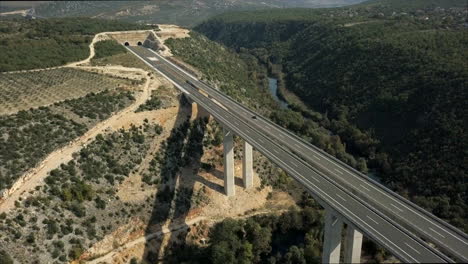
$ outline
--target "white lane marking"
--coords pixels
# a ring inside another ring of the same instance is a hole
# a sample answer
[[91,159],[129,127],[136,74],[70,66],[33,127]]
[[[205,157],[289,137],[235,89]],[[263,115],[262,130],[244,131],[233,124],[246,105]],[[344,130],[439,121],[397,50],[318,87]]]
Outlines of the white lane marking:
[[434,228],[429,227],[429,229],[438,235],[444,238],[446,237],[444,236],[433,229]]
[[[417,230],[418,230],[425,234],[432,239],[438,243],[443,244],[441,241],[430,234],[423,229],[418,226],[415,226]],[[377,204],[381,206],[391,212],[393,212],[393,210],[381,203],[377,200],[376,199],[372,199],[372,197],[368,197]],[[334,174],[334,173],[325,167],[321,166],[323,168],[332,174]],[[401,211],[402,211],[401,209],[392,204],[392,206]],[[409,208],[403,205],[403,207],[411,211]],[[461,240],[457,238],[450,233],[448,233],[459,240]],[[422,217],[426,220],[425,218],[417,213],[416,214]],[[366,183],[367,185],[373,187],[375,190],[375,188],[367,183]],[[461,254],[457,252],[458,251],[454,251],[456,252],[459,254]],[[360,186],[364,188],[362,185]],[[403,204],[399,203],[397,204],[401,204],[401,205]],[[379,190],[378,190],[379,192],[381,191]],[[392,200],[394,200],[393,197]]]
[[[367,185],[376,190],[385,196],[396,202],[408,210],[422,218],[448,234],[453,237],[465,244],[468,245],[468,242],[463,240],[444,229],[440,226],[432,222],[426,217],[422,215],[401,203],[397,200],[389,195],[378,188],[372,185],[359,176],[353,174],[355,173],[349,173],[354,177],[360,181],[365,183]],[[162,56],[150,49],[148,49],[159,57],[163,60],[167,62],[185,74],[189,76],[193,79],[199,81],[195,77],[171,62],[167,60]],[[130,50],[132,53],[141,59],[147,64],[172,82],[180,89],[186,93],[191,94],[188,92],[173,81],[139,56]],[[341,167],[342,165],[338,163],[327,157],[326,156],[326,160],[330,162],[336,166]],[[296,140],[298,142],[302,145],[306,147],[307,149],[311,149],[315,153],[320,153],[315,150],[310,148],[307,145],[300,141]],[[315,158],[319,160],[321,159],[313,155],[314,159]],[[246,109],[245,112],[250,114]],[[423,229],[422,231],[427,234]],[[296,143],[295,145],[299,147]],[[125,48],[129,49],[128,47]]]
[[[348,211],[349,214],[354,216],[357,219],[362,221],[364,225],[366,225],[381,237],[385,239],[385,236],[384,236],[374,228],[360,218],[346,207],[341,204],[325,192],[312,183],[306,178],[293,169],[289,166],[280,160],[279,161],[281,164],[282,162],[284,166],[288,168],[296,174],[302,180],[305,185],[311,185],[319,192],[323,193],[324,196],[328,196],[330,200],[341,206],[343,210]],[[419,262],[409,254],[394,243],[391,241],[387,241],[391,244],[409,257],[410,261],[407,262]],[[386,245],[389,248],[393,248],[384,241],[382,241],[382,244]],[[254,140],[246,135],[244,135],[248,138],[253,141]],[[271,154],[268,150],[264,149],[264,151]],[[228,120],[224,120],[225,122]]]
[[285,137],[281,134],[279,134],[279,138],[280,136],[283,140]]
[[148,48],[147,48],[149,51],[155,54],[164,61],[170,64],[174,67],[178,69],[180,71],[191,77],[193,79],[197,81],[198,81],[198,79],[184,70],[179,67],[168,60],[166,59],[162,56],[153,50]]
[[291,164],[293,164],[297,169],[298,167],[298,166],[295,162],[291,162]]
[[[346,168],[342,168],[342,165],[334,161],[328,157],[326,157],[325,160],[331,163],[339,168],[344,171],[349,171],[349,174],[359,181],[365,184],[383,195],[391,200],[392,200],[409,211],[420,217],[424,220],[428,222],[429,224],[433,225],[442,231],[466,245],[468,245],[468,242],[459,238],[459,237],[451,233],[447,230],[432,221],[425,216],[416,211],[397,200],[379,188],[371,184],[361,177],[357,175],[352,171]],[[317,151],[309,147],[302,142],[298,141],[299,143],[303,145],[314,153],[320,153]],[[431,236],[421,228],[416,228],[423,232],[427,235],[434,238]],[[320,167],[324,168],[324,167],[319,164]],[[295,146],[299,146],[296,143]],[[329,171],[326,167],[325,169]]]
[[277,154],[279,154],[279,153],[274,147],[273,151]]
[[344,173],[339,170],[335,168],[334,170],[339,173],[343,175],[343,174]]
[[183,88],[183,87],[178,84],[173,80],[163,73],[158,69],[149,63],[137,54],[127,47],[126,47],[129,51],[142,60],[142,61],[155,70],[160,74],[171,82],[179,89],[183,92],[187,94],[191,94]]
[[376,224],[378,225],[379,223],[375,220],[367,215],[366,216],[367,218],[372,221]]
[[389,204],[401,212],[402,212],[404,211],[400,208],[391,203]]
[[294,143],[295,146],[299,148],[301,147],[298,145],[299,144]]
[[332,226],[334,226],[337,222],[339,219],[337,217],[334,222],[333,221]]
[[322,160],[321,159],[314,155],[311,155],[318,160]]
[[412,246],[405,242],[405,245],[409,247],[411,249],[415,251],[416,253],[421,254],[421,253],[412,247]]
[[[382,191],[378,188],[370,184],[360,177],[356,175],[353,174],[355,173],[350,173],[351,175],[367,185],[381,193],[387,197],[391,199],[407,209],[408,210],[414,213],[435,226],[463,243],[468,245],[468,242],[465,241],[456,236],[444,229],[440,226],[430,221],[429,219],[401,203],[390,196],[386,193]],[[150,49],[148,49],[162,59],[192,78],[193,79],[198,81],[199,80],[195,77],[171,62],[165,59],[165,58],[154,51]],[[329,158],[325,159],[330,162],[336,166],[341,167],[341,165]],[[310,148],[307,145],[300,141],[297,141],[308,149]],[[190,94],[178,85],[176,85],[179,88],[188,94]],[[144,62],[154,68],[153,66],[142,59]],[[313,156],[313,157],[319,160],[321,160],[319,158],[314,155]],[[314,153],[318,153],[317,151],[312,149]],[[134,52],[130,50],[133,53],[137,56]],[[158,69],[157,72],[161,73]],[[247,113],[249,112],[245,110],[246,114]],[[163,74],[166,78],[168,77]]]
[[368,191],[370,191],[370,190],[361,184],[360,183],[360,187]]
[[262,139],[258,139],[260,142],[264,144],[265,143]]
[[338,197],[344,201],[345,201],[347,200],[338,194],[336,194]]

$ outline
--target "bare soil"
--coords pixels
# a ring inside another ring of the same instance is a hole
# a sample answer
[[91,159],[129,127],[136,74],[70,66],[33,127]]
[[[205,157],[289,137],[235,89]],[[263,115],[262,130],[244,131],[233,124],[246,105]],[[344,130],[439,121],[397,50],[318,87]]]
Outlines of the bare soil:
[[44,184],[44,180],[50,171],[56,168],[61,164],[72,160],[72,154],[79,151],[90,142],[99,134],[108,132],[113,127],[121,127],[125,116],[133,113],[138,107],[149,99],[151,94],[151,90],[162,85],[161,77],[157,78],[147,78],[149,72],[136,68],[126,68],[121,66],[103,67],[79,67],[78,64],[88,63],[94,54],[94,44],[97,40],[102,38],[102,34],[97,34],[90,45],[90,57],[83,61],[71,64],[67,66],[92,71],[96,71],[104,74],[137,80],[144,81],[140,91],[136,95],[136,99],[134,103],[106,120],[96,125],[82,136],[72,141],[66,146],[51,153],[36,167],[27,172],[24,176],[19,179],[19,183],[14,185],[14,189],[10,190],[10,195],[1,200],[0,205],[0,212],[6,212],[14,207],[14,202],[21,197],[23,199],[27,198],[30,191],[32,191],[38,186]]
[[[295,204],[294,200],[289,194],[273,191],[271,187],[260,188],[260,178],[254,173],[254,187],[249,189],[242,188],[242,167],[240,160],[236,160],[235,167],[236,196],[228,197],[224,194],[223,185],[223,166],[219,161],[213,170],[208,171],[200,170],[196,164],[182,169],[176,183],[176,188],[180,187],[193,188],[193,194],[203,190],[206,200],[203,205],[189,211],[180,218],[174,218],[175,205],[173,200],[167,221],[158,227],[154,228],[155,232],[149,232],[146,222],[139,218],[135,218],[119,227],[90,248],[80,257],[80,261],[92,263],[128,263],[133,256],[141,260],[148,245],[159,249],[162,256],[172,233],[184,232],[190,227],[188,235],[180,238],[180,242],[185,242],[189,240],[202,244],[207,239],[209,227],[227,217],[242,218],[258,214],[283,212]],[[85,60],[67,65],[65,67],[72,67],[130,79],[144,81],[137,89],[136,100],[133,104],[92,128],[84,135],[63,148],[55,151],[46,158],[11,196],[0,204],[0,212],[4,212],[14,207],[14,202],[21,197],[25,199],[36,186],[42,185],[49,171],[72,159],[72,153],[78,152],[81,148],[90,142],[100,133],[105,133],[122,128],[128,128],[132,125],[138,126],[144,122],[156,122],[163,126],[163,134],[161,138],[167,138],[172,129],[181,121],[176,116],[184,111],[191,112],[189,108],[182,109],[178,102],[164,109],[135,113],[135,110],[149,98],[152,90],[173,87],[170,83],[158,76],[148,76],[148,72],[141,69],[118,66],[90,66],[90,61],[94,54],[94,43],[104,37],[105,33],[99,33],[95,37],[90,45],[90,56]],[[121,183],[117,194],[118,198],[128,203],[140,203],[153,197],[158,191],[156,187],[150,187],[142,188],[142,172],[158,150],[161,141],[156,141],[151,143],[149,154],[143,161],[140,167]],[[189,31],[172,25],[160,25],[161,31],[156,33],[163,42],[169,38],[188,37]],[[200,162],[206,162],[219,159],[222,152],[222,147],[213,147],[205,150]],[[194,108],[191,119],[195,116],[207,114]],[[166,47],[163,55],[171,56],[170,50]],[[177,91],[171,95],[176,98]],[[164,94],[169,94],[165,89]]]

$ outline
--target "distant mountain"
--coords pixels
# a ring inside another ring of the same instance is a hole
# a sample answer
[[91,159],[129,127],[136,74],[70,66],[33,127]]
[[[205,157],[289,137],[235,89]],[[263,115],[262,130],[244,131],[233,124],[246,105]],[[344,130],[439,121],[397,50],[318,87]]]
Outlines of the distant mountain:
[[322,7],[332,7],[343,6],[362,2],[365,0],[266,0],[262,1],[248,0],[158,0],[156,1],[57,1],[44,3],[36,7],[36,13],[41,16],[48,17],[58,17],[81,16],[123,20],[132,22],[147,23],[166,23],[177,24],[185,26],[192,26],[204,20],[213,15],[219,14],[227,11],[246,10],[254,10],[270,8],[307,7],[313,8]]

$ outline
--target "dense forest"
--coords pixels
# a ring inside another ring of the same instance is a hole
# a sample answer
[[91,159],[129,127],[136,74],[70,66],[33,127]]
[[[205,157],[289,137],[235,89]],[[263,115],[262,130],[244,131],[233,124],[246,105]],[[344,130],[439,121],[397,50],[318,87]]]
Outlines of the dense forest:
[[0,44],[2,48],[0,55],[0,72],[50,67],[63,65],[67,63],[84,59],[89,55],[89,50],[88,46],[96,33],[107,31],[117,31],[126,30],[145,29],[150,27],[141,25],[115,21],[86,18],[48,19],[28,20],[21,18],[5,19],[0,20]]
[[[292,116],[302,113],[302,119],[315,122],[339,135],[339,140],[344,143],[347,152],[364,160],[367,166],[376,171],[385,184],[442,218],[466,231],[468,230],[468,208],[466,151],[468,144],[466,129],[468,113],[465,102],[468,97],[468,36],[464,25],[466,19],[463,8],[446,8],[451,5],[446,1],[433,1],[422,6],[407,6],[396,0],[397,7],[393,7],[389,0],[348,8],[312,10],[308,9],[276,10],[230,13],[216,17],[196,27],[197,31],[243,54],[253,55],[270,69],[270,74],[277,75],[287,90],[297,95],[308,107],[307,112],[298,107]],[[304,127],[299,123],[289,128],[288,122],[279,123],[310,140]]]

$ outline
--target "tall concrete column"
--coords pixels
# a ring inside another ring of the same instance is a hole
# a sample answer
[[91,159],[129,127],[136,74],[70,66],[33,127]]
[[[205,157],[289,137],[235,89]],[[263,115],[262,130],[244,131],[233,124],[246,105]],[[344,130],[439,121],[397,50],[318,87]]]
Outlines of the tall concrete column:
[[344,261],[346,263],[361,263],[361,252],[363,236],[362,233],[355,229],[355,227],[351,225],[347,226],[345,242]]
[[341,219],[336,215],[332,209],[326,208],[325,222],[324,241],[322,259],[322,263],[339,263],[340,259],[341,239],[341,234],[343,223]]
[[253,165],[252,146],[246,141],[244,141],[243,152],[243,180],[244,186],[245,188],[249,188],[253,186]]
[[199,108],[197,103],[193,101],[191,103],[191,112],[190,121],[194,121],[198,116],[199,112]]
[[234,162],[233,139],[233,132],[225,128],[223,129],[224,137],[223,143],[224,155],[224,186],[225,192],[227,196],[235,196],[235,191],[234,168]]

